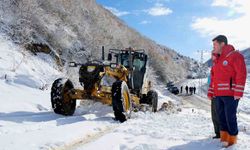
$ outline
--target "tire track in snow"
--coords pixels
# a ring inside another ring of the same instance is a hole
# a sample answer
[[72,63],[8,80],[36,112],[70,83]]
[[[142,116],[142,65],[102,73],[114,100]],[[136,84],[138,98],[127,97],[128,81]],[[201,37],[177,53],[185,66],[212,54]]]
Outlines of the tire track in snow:
[[207,102],[206,102],[200,98],[199,98],[196,96],[182,96],[182,101],[184,105],[184,107],[195,108],[201,109],[203,110],[210,111],[210,105],[209,101]]
[[75,140],[67,144],[54,148],[49,148],[49,150],[74,150],[85,145],[86,144],[90,143],[96,140],[97,140],[103,136],[109,133],[110,133],[116,129],[119,125],[117,125],[115,126],[107,127],[103,130],[94,134],[88,135],[84,137],[77,140]]

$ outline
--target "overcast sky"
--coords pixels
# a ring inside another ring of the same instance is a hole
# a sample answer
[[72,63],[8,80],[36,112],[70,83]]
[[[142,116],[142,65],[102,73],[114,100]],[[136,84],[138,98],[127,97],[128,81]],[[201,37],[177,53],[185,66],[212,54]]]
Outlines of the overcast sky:
[[[113,13],[125,22],[131,27],[160,44],[164,45],[173,49],[182,54],[193,58],[199,61],[200,57],[198,51],[203,50],[209,53],[212,49],[212,44],[211,39],[220,34],[227,35],[229,43],[233,44],[236,49],[242,50],[250,47],[250,0],[95,0]],[[207,54],[204,59],[207,59],[211,54]]]

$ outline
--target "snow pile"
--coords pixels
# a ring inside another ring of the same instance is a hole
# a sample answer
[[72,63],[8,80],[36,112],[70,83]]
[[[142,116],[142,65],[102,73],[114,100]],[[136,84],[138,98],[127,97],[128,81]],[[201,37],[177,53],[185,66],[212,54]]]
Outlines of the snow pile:
[[[22,112],[29,110],[31,112],[48,111],[51,107],[48,102],[50,98],[49,95],[49,91],[51,84],[58,76],[62,76],[62,73],[59,72],[53,59],[48,55],[40,53],[34,55],[28,52],[21,47],[16,45],[10,41],[5,38],[4,36],[0,35],[0,90],[0,101],[1,103],[0,108],[0,112],[4,115],[9,112],[14,112],[18,115],[19,111],[21,116]],[[42,89],[45,92],[41,92]]]
[[21,112],[28,112],[26,113],[33,112],[47,111],[51,110],[50,101],[50,97],[49,92],[51,91],[43,91],[25,86],[23,85],[13,84],[15,83],[10,84],[2,80],[0,80],[0,90],[1,88],[0,97],[0,112],[1,116],[5,116],[9,113],[15,113],[16,115],[20,115],[24,114]]
[[15,83],[25,85],[33,88],[37,88],[41,89],[48,88],[48,87],[56,77],[60,75],[62,76],[60,72],[56,70],[58,68],[57,67],[53,59],[48,55],[41,53],[39,53],[35,56],[32,54],[26,51],[25,49],[14,44],[0,35],[0,79],[4,80],[9,83]]

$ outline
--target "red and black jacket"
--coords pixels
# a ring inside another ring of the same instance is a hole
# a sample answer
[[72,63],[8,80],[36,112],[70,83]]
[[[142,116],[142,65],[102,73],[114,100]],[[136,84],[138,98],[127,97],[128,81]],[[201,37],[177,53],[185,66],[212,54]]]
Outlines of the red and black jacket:
[[222,52],[220,56],[212,68],[211,73],[211,82],[210,84],[212,89],[212,93],[211,91],[209,92],[213,95],[210,97],[217,96],[237,96],[241,97],[243,96],[246,80],[247,74],[245,62],[243,55],[240,54],[239,51],[235,51],[234,47],[231,45],[226,45],[222,48]]

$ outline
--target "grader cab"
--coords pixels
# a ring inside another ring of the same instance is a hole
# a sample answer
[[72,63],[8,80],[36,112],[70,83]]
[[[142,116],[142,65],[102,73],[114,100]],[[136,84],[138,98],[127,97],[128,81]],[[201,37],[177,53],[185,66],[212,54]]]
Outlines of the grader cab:
[[70,67],[79,67],[79,81],[83,88],[81,89],[75,89],[73,83],[68,79],[62,78],[56,79],[52,85],[51,92],[51,99],[52,107],[55,113],[63,115],[73,115],[76,107],[76,100],[93,100],[102,102],[104,104],[111,105],[113,108],[115,119],[121,122],[125,121],[129,118],[132,111],[137,111],[144,106],[148,106],[153,112],[157,111],[158,96],[156,92],[151,89],[151,83],[146,77],[147,60],[148,60],[147,56],[144,50],[134,50],[130,48],[122,50],[116,49],[110,49],[108,56],[108,61],[105,61],[104,54],[104,47],[102,61],[96,60],[89,61],[84,64],[72,62],[70,63]]

